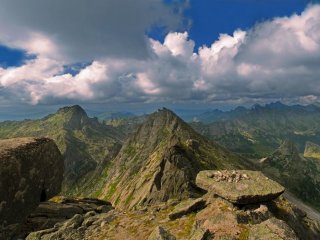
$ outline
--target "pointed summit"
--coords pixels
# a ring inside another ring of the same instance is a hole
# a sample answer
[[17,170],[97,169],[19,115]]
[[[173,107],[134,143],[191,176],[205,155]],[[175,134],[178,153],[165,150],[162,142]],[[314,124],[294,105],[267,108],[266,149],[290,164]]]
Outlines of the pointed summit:
[[72,106],[68,106],[61,108],[57,111],[56,115],[61,116],[62,116],[64,123],[64,127],[72,129],[81,129],[83,125],[89,121],[89,118],[87,114],[84,109],[80,106],[79,105],[76,105]]
[[57,114],[70,114],[79,116],[84,117],[88,117],[86,112],[85,111],[81,106],[77,105],[72,105],[74,106],[68,106],[60,108],[57,112]]
[[147,144],[153,146],[158,143],[163,138],[173,134],[182,137],[181,135],[185,135],[183,136],[189,138],[193,135],[198,135],[193,129],[172,111],[168,109],[164,108],[154,113],[149,116],[146,120],[129,139],[129,142],[134,141],[137,143]]

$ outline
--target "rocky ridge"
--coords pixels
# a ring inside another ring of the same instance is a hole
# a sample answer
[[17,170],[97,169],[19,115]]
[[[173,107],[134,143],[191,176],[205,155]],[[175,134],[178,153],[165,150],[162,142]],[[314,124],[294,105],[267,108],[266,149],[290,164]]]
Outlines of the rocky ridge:
[[172,198],[186,199],[190,197],[196,197],[201,193],[201,189],[196,186],[195,179],[198,172],[205,169],[221,169],[242,168],[248,164],[246,160],[230,152],[216,144],[207,140],[197,133],[187,124],[170,110],[166,109],[162,109],[157,112],[150,115],[146,121],[130,136],[123,146],[116,158],[105,168],[104,173],[105,177],[98,185],[104,185],[98,197],[111,201],[114,206],[124,209],[131,209],[137,206],[145,206],[166,201]]

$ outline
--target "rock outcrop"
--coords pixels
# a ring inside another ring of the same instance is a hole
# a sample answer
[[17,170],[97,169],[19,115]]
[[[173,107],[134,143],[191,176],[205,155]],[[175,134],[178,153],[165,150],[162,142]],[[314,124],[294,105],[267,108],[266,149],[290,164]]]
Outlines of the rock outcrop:
[[[62,156],[53,140],[46,138],[19,138],[15,139],[0,140],[0,224],[2,227],[21,222],[36,208],[41,201],[45,201],[60,192],[63,178],[64,164]],[[2,229],[1,233],[5,234],[6,230]]]
[[100,227],[102,223],[104,224],[113,220],[114,216],[113,214],[108,214],[113,208],[110,203],[101,200],[88,198],[83,198],[73,199],[56,197],[54,200],[58,202],[49,201],[40,204],[38,208],[29,216],[22,229],[26,232],[20,232],[20,237],[25,237],[25,234],[32,232],[26,239],[33,239],[37,240],[44,239],[62,239],[66,238],[77,239],[83,239],[88,228],[92,230],[95,228]]
[[284,192],[284,188],[280,185],[264,176],[261,172],[239,170],[235,171],[208,171],[201,171],[197,176],[196,182],[198,186],[208,191],[204,197],[207,201],[206,207],[197,212],[191,236],[191,239],[255,239],[276,240],[281,239],[286,240],[309,239],[317,240],[320,235],[320,227],[318,222],[309,218],[280,195]]
[[[214,193],[215,189],[205,187],[209,191],[199,198],[190,198],[186,200],[171,199],[165,203],[156,203],[133,210],[114,210],[109,203],[100,200],[90,199],[53,199],[58,203],[44,203],[27,219],[36,223],[41,219],[41,215],[46,215],[54,219],[57,215],[60,220],[55,223],[51,222],[52,227],[32,232],[26,240],[41,240],[64,239],[74,240],[83,239],[93,240],[98,239],[121,239],[134,240],[138,239],[167,240],[179,239],[202,240],[225,239],[254,239],[277,240],[294,240],[303,239],[318,240],[320,235],[320,223],[309,218],[306,214],[287,201],[283,196],[269,198],[260,203],[261,198],[256,198],[257,202],[251,201],[247,204],[238,204],[227,200]],[[215,174],[211,171],[211,180],[226,181],[230,184],[235,184],[250,180],[257,180],[254,174],[247,171],[243,172],[237,171],[222,172],[223,174]],[[263,178],[260,184],[268,189],[268,184]],[[62,221],[63,216],[69,219]],[[72,214],[76,215],[70,218]]]
[[226,171],[228,170],[220,171],[207,170],[205,171],[201,171],[197,176],[196,180],[196,184],[201,188],[219,196],[224,199],[235,204],[247,204],[263,202],[272,200],[276,198],[284,192],[284,188],[279,184],[263,175],[261,172],[257,171],[242,170],[234,171]]

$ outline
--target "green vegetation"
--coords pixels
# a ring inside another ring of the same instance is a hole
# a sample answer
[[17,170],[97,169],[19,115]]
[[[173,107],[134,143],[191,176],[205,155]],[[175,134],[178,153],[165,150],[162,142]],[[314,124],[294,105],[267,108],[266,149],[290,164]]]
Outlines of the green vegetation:
[[320,108],[316,106],[287,106],[280,103],[274,103],[264,107],[258,106],[251,109],[244,109],[227,112],[213,112],[205,113],[198,117],[201,122],[190,123],[196,131],[213,140],[233,151],[250,158],[261,158],[270,155],[279,145],[284,139],[290,139],[296,143],[300,152],[303,152],[306,142],[309,141],[316,143],[320,143]]

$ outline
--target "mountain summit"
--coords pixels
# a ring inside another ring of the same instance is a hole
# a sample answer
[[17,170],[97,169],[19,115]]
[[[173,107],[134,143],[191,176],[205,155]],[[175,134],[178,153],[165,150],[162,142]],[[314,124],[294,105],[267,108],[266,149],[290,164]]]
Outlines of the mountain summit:
[[105,186],[99,196],[111,200],[113,204],[121,208],[132,208],[138,205],[147,205],[153,203],[162,202],[172,198],[181,199],[185,199],[191,196],[197,196],[200,190],[195,186],[195,179],[198,172],[205,169],[225,169],[235,167],[240,168],[245,161],[239,157],[231,153],[219,146],[207,140],[197,133],[187,124],[170,110],[164,108],[150,115],[147,119],[127,140],[117,157],[113,160],[105,171],[107,176],[105,180]]

